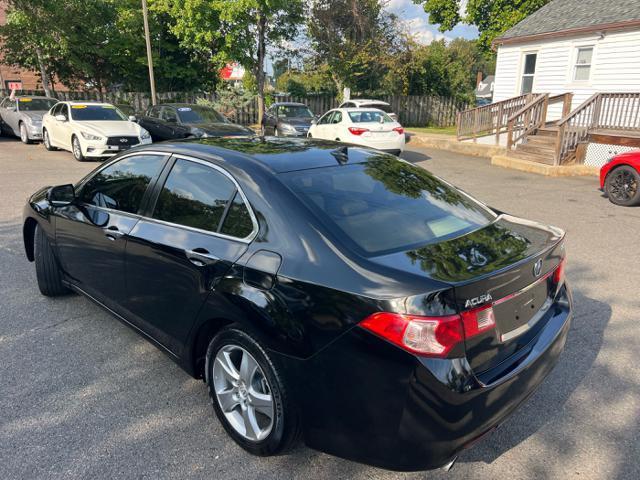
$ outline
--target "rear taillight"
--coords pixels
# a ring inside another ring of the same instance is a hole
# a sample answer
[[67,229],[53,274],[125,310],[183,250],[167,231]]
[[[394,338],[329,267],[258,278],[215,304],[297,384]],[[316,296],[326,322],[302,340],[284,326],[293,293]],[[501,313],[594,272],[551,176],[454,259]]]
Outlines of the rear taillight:
[[362,135],[364,133],[369,131],[370,130],[366,128],[354,127],[349,127],[348,130],[351,134],[358,136]]
[[404,131],[403,127],[397,127],[392,130],[394,131],[401,135],[405,132]]
[[381,312],[370,316],[360,323],[360,326],[402,348],[409,351],[420,355],[441,357],[445,357],[453,347],[464,340],[461,321],[458,315],[439,317],[427,317]]
[[555,284],[559,286],[563,283],[565,279],[565,275],[566,257],[561,260],[561,261],[558,265],[553,273],[553,280]]
[[491,304],[482,307],[463,312],[461,314],[465,336],[470,338],[495,328],[496,324],[494,311]]

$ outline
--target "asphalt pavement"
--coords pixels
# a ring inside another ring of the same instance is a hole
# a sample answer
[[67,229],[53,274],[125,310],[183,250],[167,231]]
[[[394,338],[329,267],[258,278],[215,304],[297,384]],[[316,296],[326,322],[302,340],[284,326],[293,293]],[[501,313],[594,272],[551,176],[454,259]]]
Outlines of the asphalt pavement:
[[548,178],[490,166],[488,160],[410,146],[403,156],[437,174],[499,210],[565,228],[568,236],[568,278],[574,290],[575,316],[565,351],[558,365],[533,396],[499,429],[462,455],[452,470],[405,474],[389,472],[332,457],[301,446],[291,454],[270,458],[254,458],[239,448],[227,436],[213,414],[203,382],[192,379],[151,344],[86,299],[76,295],[53,299],[42,297],[37,290],[34,266],[24,256],[21,235],[21,210],[27,195],[41,186],[75,182],[99,164],[95,162],[77,163],[68,152],[48,152],[40,145],[22,145],[19,141],[0,138],[0,479],[133,479],[452,479],[640,479],[640,371],[640,330],[638,288],[640,208],[615,207],[599,194],[595,177]]

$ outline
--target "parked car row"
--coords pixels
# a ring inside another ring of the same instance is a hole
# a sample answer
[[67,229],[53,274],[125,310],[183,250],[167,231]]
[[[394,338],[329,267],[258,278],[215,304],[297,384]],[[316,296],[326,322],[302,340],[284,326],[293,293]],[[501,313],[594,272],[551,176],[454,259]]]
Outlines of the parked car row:
[[[169,103],[150,107],[145,114],[136,119],[134,109],[127,105],[80,101],[59,101],[54,98],[31,96],[6,97],[0,104],[0,129],[4,134],[18,136],[25,144],[41,140],[47,150],[63,149],[72,152],[76,160],[110,157],[135,145],[161,141],[190,138],[256,135],[253,130],[231,122],[213,108],[185,103]],[[325,139],[370,147],[400,155],[404,147],[405,140],[403,127],[397,122],[389,104],[373,100],[352,100],[343,103],[339,108],[330,110],[319,118],[304,103],[276,102],[266,111],[261,128],[263,135]]]

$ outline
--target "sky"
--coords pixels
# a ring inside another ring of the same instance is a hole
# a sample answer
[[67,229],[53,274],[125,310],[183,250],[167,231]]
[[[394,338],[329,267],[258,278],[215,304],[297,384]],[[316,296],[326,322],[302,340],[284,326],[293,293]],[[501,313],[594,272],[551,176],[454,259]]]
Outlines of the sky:
[[443,38],[450,39],[461,37],[468,39],[473,39],[478,37],[478,31],[476,27],[459,24],[453,30],[443,33],[439,32],[436,25],[429,24],[428,20],[429,16],[424,10],[422,6],[414,4],[412,0],[389,0],[387,7],[388,11],[397,15],[402,23],[406,26],[407,30],[414,35],[415,39],[421,43],[428,44],[434,40],[438,40]]

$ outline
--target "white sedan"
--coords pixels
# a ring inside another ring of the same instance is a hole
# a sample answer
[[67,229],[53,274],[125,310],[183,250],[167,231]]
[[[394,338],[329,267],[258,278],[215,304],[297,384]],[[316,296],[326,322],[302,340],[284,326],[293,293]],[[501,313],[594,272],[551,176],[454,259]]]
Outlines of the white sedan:
[[310,127],[308,137],[337,141],[370,147],[398,155],[404,150],[405,142],[405,136],[403,127],[382,110],[376,109],[350,108],[337,108],[329,111]]
[[112,156],[135,145],[142,144],[148,144],[152,141],[149,133],[134,121],[135,117],[127,117],[113,105],[104,103],[59,102],[43,117],[42,126],[43,144],[47,150],[63,149],[72,152],[76,160],[82,161],[88,158],[98,158]]

